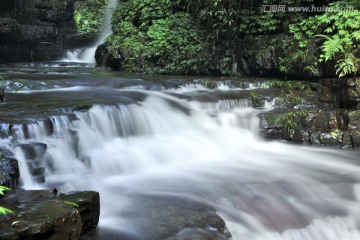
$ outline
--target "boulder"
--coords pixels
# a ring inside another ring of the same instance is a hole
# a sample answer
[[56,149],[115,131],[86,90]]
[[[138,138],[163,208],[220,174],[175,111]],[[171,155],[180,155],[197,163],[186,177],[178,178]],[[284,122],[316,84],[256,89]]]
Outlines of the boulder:
[[130,231],[127,231],[127,226],[114,226],[115,228],[120,227],[121,229],[114,229],[113,226],[104,227],[92,230],[82,236],[80,240],[109,239],[134,240],[145,239],[184,240],[226,240],[231,239],[231,235],[226,228],[224,221],[220,218],[215,209],[202,202],[197,202],[183,197],[173,196],[167,196],[154,194],[147,194],[145,195],[137,195],[131,197],[131,206],[120,211],[112,214],[126,217],[127,221],[132,222],[132,227],[129,226]]
[[17,239],[37,239],[48,240],[79,239],[82,233],[90,229],[95,227],[98,223],[100,211],[99,194],[91,191],[85,192],[75,192],[64,194],[55,195],[51,192],[46,190],[33,190],[29,191],[20,190],[9,193],[6,197],[0,200],[0,205],[12,210],[16,214],[0,215],[0,229],[1,227],[0,240]]
[[86,47],[93,46],[100,34],[94,33],[71,33],[66,35],[66,38],[65,42],[66,46],[63,47],[70,48],[82,48]]
[[109,67],[113,69],[114,70],[121,70],[121,67],[122,59],[120,55],[115,57],[107,50],[107,48],[106,44],[101,44],[96,50],[95,55],[95,59],[98,66],[105,67]]
[[[182,197],[149,195],[144,195],[134,199],[133,200],[132,204],[140,207],[136,209],[126,210],[120,214],[128,217],[138,223],[140,229],[142,228],[146,229],[146,236],[140,236],[140,239],[146,239],[149,235],[154,239],[185,240],[186,239],[204,239],[221,240],[230,239],[231,235],[226,228],[224,221],[217,215],[216,210],[204,203],[196,202]],[[149,222],[157,225],[155,226],[148,226]],[[146,221],[136,221],[143,218]]]

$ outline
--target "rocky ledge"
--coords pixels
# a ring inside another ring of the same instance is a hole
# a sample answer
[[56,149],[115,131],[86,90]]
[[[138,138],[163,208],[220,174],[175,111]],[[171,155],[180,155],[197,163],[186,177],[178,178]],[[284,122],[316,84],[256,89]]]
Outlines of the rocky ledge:
[[98,223],[100,212],[100,201],[99,193],[93,191],[77,192],[73,192],[65,194],[55,194],[47,190],[19,190],[14,192],[9,192],[5,198],[0,199],[0,206],[8,208],[12,210],[15,214],[4,215],[0,215],[0,240],[33,239],[52,240],[79,239],[81,234],[92,228],[96,227]]

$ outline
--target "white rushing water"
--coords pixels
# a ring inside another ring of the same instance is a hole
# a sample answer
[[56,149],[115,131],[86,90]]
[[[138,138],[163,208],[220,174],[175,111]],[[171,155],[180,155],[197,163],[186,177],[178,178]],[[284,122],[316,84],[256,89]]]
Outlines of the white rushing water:
[[85,63],[94,64],[96,63],[95,58],[95,53],[98,46],[102,44],[105,40],[112,32],[111,26],[111,22],[112,14],[118,3],[118,0],[109,0],[107,5],[105,11],[102,27],[102,30],[101,34],[97,39],[93,46],[87,48],[70,50],[67,52],[66,57],[61,61],[66,62],[74,62]]
[[[135,194],[152,194],[181,196],[210,205],[215,208],[224,220],[234,240],[360,240],[360,233],[358,229],[360,217],[360,167],[346,160],[349,156],[345,153],[262,141],[258,136],[259,119],[256,114],[260,111],[249,107],[242,101],[226,100],[210,104],[201,104],[177,99],[161,93],[145,92],[148,96],[146,100],[137,104],[110,106],[96,105],[87,112],[76,112],[77,120],[71,121],[65,117],[52,117],[55,128],[53,136],[47,136],[41,124],[36,124],[31,130],[32,140],[43,142],[48,145],[48,152],[52,158],[51,165],[53,170],[47,170],[47,184],[52,184],[64,191],[89,189],[99,191],[101,196],[101,210],[100,229],[108,227],[130,233],[138,239],[153,239],[145,236],[149,229],[157,227],[156,223],[148,222],[144,219],[116,214],[124,209],[142,208],[133,204],[131,196]],[[91,161],[80,161],[75,152],[68,129],[77,132],[79,141],[78,152],[80,156],[89,156]],[[22,179],[27,188],[39,187],[28,174],[23,174]],[[21,154],[17,152],[17,158],[25,160]]]

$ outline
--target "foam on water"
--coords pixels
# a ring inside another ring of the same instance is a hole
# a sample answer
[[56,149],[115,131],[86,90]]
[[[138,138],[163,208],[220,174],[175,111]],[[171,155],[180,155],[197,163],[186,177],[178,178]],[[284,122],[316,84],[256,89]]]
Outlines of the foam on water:
[[[260,111],[247,106],[241,101],[220,102],[204,105],[175,98],[165,94],[140,91],[148,95],[145,101],[134,104],[113,106],[95,105],[87,112],[75,112],[78,120],[72,121],[65,117],[53,117],[54,135],[48,136],[42,129],[41,123],[31,129],[31,140],[45,142],[48,146],[48,152],[51,157],[51,169],[47,173],[47,181],[63,191],[92,189],[100,192],[102,205],[100,228],[108,227],[130,233],[141,239],[149,228],[157,227],[154,223],[129,217],[117,213],[124,209],[138,208],[131,204],[133,195],[142,194],[174,195],[181,196],[210,205],[216,209],[225,222],[232,235],[234,240],[253,239],[258,240],[330,240],[334,239],[358,240],[360,235],[358,228],[360,218],[359,197],[360,167],[347,159],[352,158],[346,153],[274,143],[264,142],[257,136],[259,121],[257,115]],[[38,187],[26,173],[21,176],[27,188]],[[72,138],[68,130],[76,132],[79,143],[75,150]],[[79,156],[89,156],[91,161],[81,161]],[[23,160],[24,156],[18,153],[16,157]]]

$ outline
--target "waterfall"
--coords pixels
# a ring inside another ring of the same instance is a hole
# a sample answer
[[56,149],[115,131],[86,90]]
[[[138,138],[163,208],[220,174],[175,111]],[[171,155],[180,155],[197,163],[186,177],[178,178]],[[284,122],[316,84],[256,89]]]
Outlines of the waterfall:
[[95,53],[98,46],[102,44],[105,40],[112,32],[111,25],[111,21],[113,10],[116,8],[118,0],[109,0],[107,5],[105,11],[102,27],[102,32],[100,36],[99,36],[93,46],[88,47],[88,48],[69,50],[68,51],[65,58],[61,61],[66,62],[78,62],[83,63],[96,64],[95,57]]
[[[46,178],[46,186],[56,187],[61,191],[93,189],[100,192],[102,204],[101,217],[99,229],[110,228],[115,232],[114,239],[121,239],[116,232],[129,233],[135,239],[156,239],[156,229],[158,225],[171,227],[171,223],[163,223],[153,222],[138,214],[148,211],[142,204],[134,204],[134,200],[143,195],[142,202],[147,202],[149,196],[179,196],[212,206],[224,220],[234,240],[248,239],[261,240],[358,240],[360,236],[359,226],[360,200],[360,167],[347,160],[351,158],[350,154],[264,141],[257,137],[259,123],[258,112],[267,110],[257,110],[249,107],[245,100],[223,100],[216,103],[202,104],[192,101],[181,100],[161,92],[135,91],[146,95],[146,99],[131,104],[95,105],[86,111],[75,111],[76,118],[63,116],[52,117],[53,133],[49,135],[41,121],[26,129],[31,132],[25,135],[19,127],[18,140],[45,142],[48,146],[49,159]],[[77,145],[72,140],[76,134]],[[21,161],[23,156],[17,156]]]

